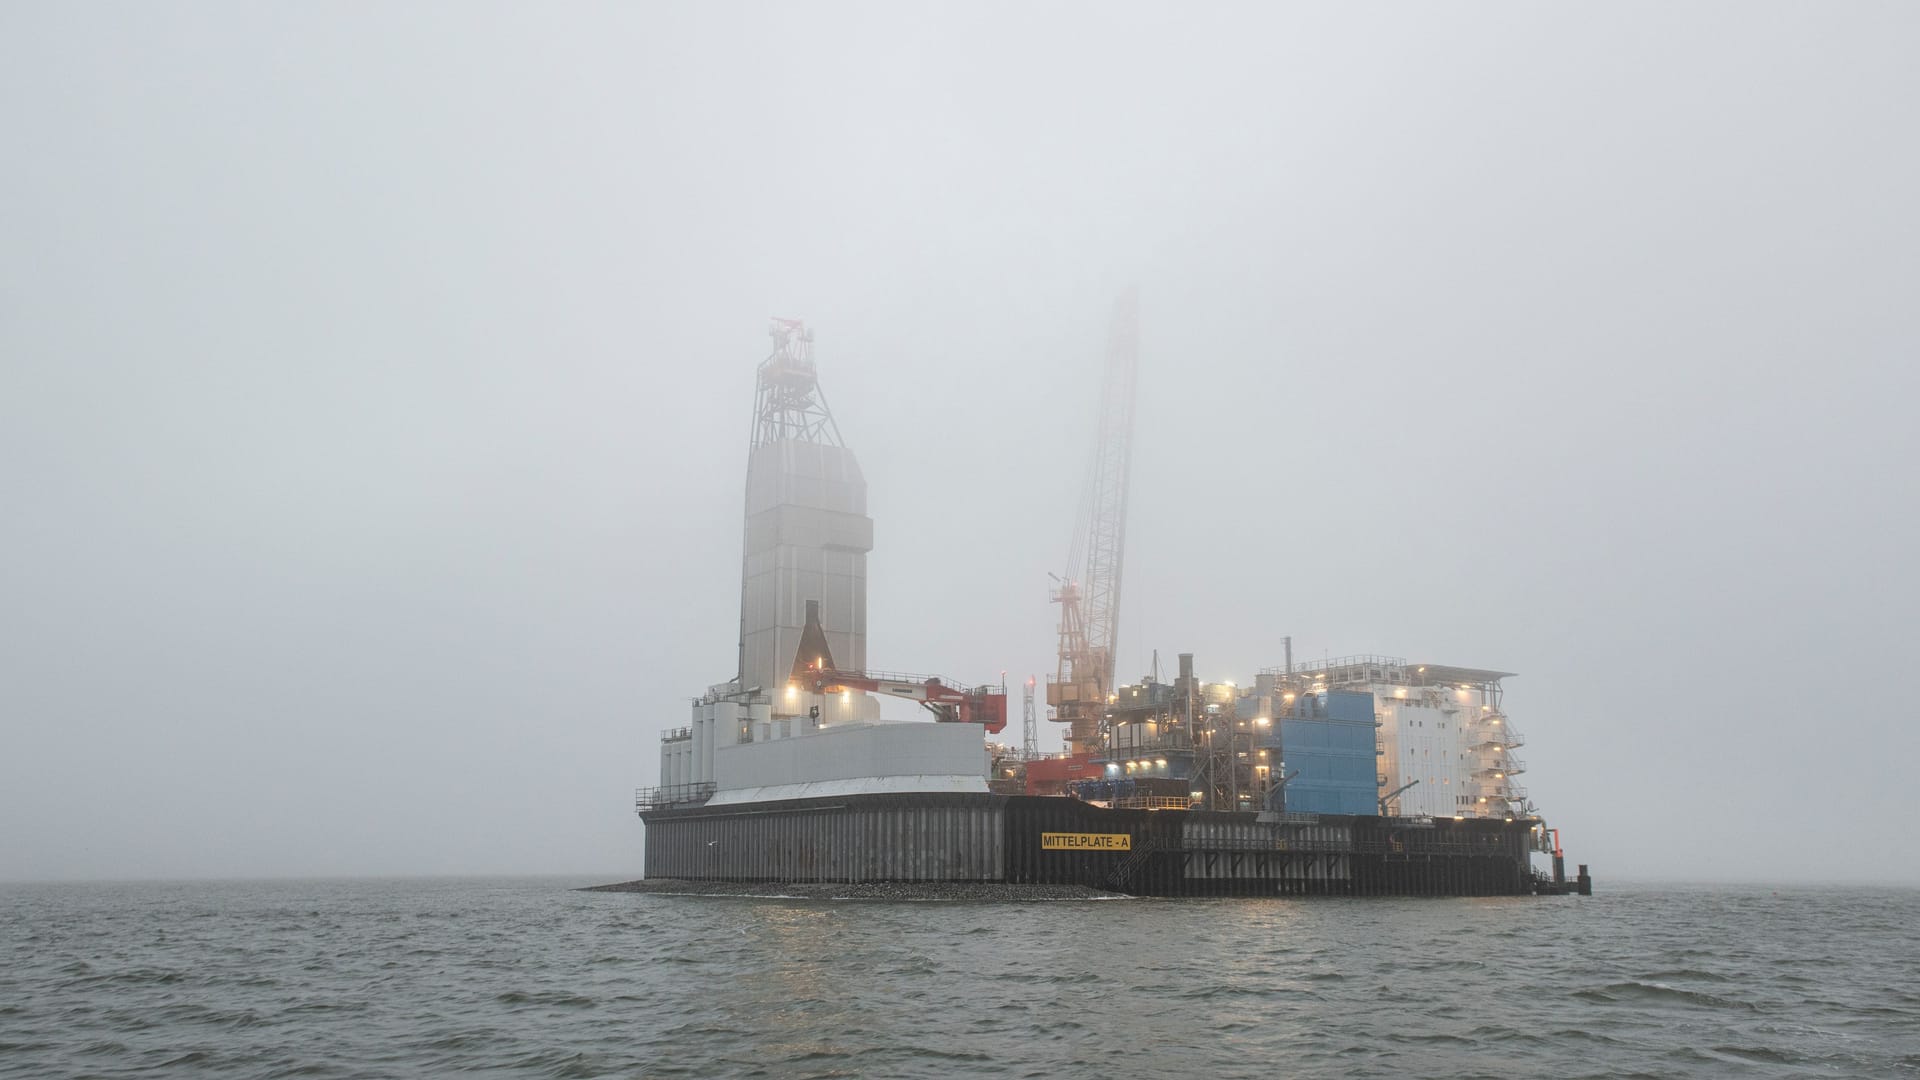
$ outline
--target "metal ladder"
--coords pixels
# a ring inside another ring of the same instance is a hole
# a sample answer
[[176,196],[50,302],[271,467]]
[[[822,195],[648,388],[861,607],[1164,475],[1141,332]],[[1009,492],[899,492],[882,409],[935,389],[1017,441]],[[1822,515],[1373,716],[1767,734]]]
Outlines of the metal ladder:
[[1107,875],[1107,883],[1109,887],[1123,890],[1129,885],[1134,874],[1152,855],[1166,848],[1166,843],[1163,837],[1151,834],[1141,846],[1132,850],[1128,856],[1117,864]]

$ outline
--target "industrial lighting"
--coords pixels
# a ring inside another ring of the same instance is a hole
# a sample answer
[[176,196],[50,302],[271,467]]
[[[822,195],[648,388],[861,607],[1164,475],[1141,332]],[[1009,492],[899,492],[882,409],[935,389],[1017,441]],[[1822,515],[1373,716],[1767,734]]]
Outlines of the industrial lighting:
[[1261,726],[1267,726],[1271,724],[1271,719],[1267,717],[1256,717],[1256,723]]
[[1294,700],[1296,695],[1290,691],[1282,695],[1284,701],[1290,701]]
[[1157,759],[1155,763],[1157,767],[1163,768],[1167,767],[1168,763],[1165,759]]

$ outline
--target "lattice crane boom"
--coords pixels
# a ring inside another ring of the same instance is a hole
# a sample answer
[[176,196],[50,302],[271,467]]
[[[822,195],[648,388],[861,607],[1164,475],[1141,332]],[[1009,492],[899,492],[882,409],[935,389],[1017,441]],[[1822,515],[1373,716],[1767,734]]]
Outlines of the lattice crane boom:
[[1048,686],[1048,703],[1055,708],[1054,720],[1069,723],[1069,751],[1078,754],[1101,750],[1100,722],[1113,687],[1124,552],[1138,358],[1137,298],[1131,289],[1122,295],[1115,307],[1105,369],[1100,386],[1098,432],[1066,578],[1060,578],[1052,599],[1061,605],[1059,629],[1059,668],[1055,681]]

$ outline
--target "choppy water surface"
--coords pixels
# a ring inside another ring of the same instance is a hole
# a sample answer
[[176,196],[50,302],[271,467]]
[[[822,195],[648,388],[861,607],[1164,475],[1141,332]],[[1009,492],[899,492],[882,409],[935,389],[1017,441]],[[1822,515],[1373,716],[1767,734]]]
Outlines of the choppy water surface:
[[535,1076],[1606,1076],[1880,1076],[1920,1073],[1920,891],[1607,888],[1593,899],[1108,901],[1003,904],[796,901],[576,893],[561,881],[492,880],[17,886],[0,889],[0,1075],[33,1077],[179,1075],[358,1077],[482,1073]]

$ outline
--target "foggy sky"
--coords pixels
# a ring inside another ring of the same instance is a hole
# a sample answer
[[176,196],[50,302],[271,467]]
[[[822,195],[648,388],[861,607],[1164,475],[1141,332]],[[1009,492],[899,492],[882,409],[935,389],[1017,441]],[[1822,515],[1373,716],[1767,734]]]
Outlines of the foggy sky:
[[1250,679],[1293,634],[1300,658],[1366,652],[1512,671],[1506,705],[1528,740],[1524,782],[1579,861],[1612,878],[1915,880],[1909,775],[1920,741],[1902,693],[1915,668],[1920,192],[1920,16],[1911,5],[1076,6],[0,4],[0,879],[545,872],[637,877],[642,836],[631,789],[656,780],[657,734],[735,666],[742,496],[752,382],[770,314],[813,325],[823,387],[870,484],[872,664],[1010,682],[1054,667],[1048,580],[1069,551],[1109,305],[1129,282],[1141,290],[1142,368],[1118,659],[1122,679],[1188,650],[1207,679]]

